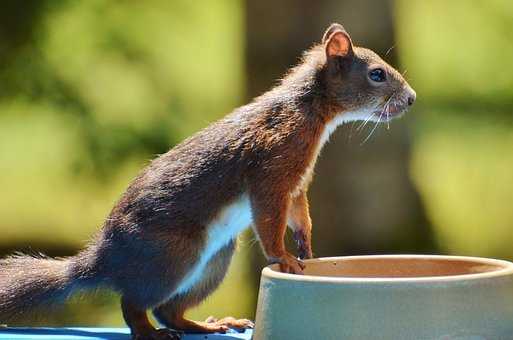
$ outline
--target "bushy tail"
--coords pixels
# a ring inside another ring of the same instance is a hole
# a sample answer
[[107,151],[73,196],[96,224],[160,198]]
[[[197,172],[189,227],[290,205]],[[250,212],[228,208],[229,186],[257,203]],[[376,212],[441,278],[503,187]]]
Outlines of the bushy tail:
[[80,288],[82,278],[78,273],[77,268],[77,263],[74,258],[62,259],[54,259],[41,256],[16,255],[5,259],[0,260],[0,323],[8,321],[20,316],[31,313],[41,307],[45,307],[58,304],[63,302],[76,290]]

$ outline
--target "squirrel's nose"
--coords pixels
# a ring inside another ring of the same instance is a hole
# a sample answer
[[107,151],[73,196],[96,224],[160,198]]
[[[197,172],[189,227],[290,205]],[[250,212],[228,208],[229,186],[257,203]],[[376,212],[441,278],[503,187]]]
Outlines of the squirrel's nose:
[[410,95],[412,96],[409,96],[407,101],[409,106],[413,105],[414,101],[415,103],[416,96],[414,95]]
[[416,93],[412,88],[408,86],[408,88],[407,93],[408,91],[407,98],[407,102],[408,106],[412,106],[416,99]]

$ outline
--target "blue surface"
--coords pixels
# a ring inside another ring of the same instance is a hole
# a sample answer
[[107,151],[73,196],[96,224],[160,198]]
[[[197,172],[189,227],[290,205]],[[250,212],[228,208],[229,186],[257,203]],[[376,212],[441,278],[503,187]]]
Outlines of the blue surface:
[[[107,340],[130,340],[129,330],[126,328],[9,328],[0,328],[0,340],[6,339],[13,340],[23,339],[44,340]],[[247,330],[242,333],[231,330],[225,334],[187,334],[182,337],[182,340],[234,340],[239,339],[250,340],[252,335],[252,330]]]

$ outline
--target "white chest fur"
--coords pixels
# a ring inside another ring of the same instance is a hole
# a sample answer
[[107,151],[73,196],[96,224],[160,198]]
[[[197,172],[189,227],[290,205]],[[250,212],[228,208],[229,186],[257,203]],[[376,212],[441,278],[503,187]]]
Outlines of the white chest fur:
[[207,227],[208,232],[206,244],[202,253],[199,259],[195,265],[182,281],[171,296],[186,292],[190,289],[200,280],[209,261],[214,255],[235,238],[240,232],[249,227],[252,222],[252,217],[250,201],[248,194],[244,194],[233,202],[222,209],[214,220]]

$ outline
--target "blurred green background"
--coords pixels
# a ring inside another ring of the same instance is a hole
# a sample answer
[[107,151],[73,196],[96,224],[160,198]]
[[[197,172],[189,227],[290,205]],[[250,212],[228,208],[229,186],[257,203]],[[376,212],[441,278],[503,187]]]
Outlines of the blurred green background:
[[[148,161],[196,131],[271,87],[290,65],[296,63],[302,51],[318,41],[329,22],[342,22],[357,45],[371,47],[401,71],[418,93],[417,104],[406,117],[391,124],[390,129],[381,126],[370,140],[362,144],[372,126],[362,131],[351,125],[340,128],[321,156],[310,192],[316,256],[376,253],[436,253],[513,258],[513,71],[508,62],[513,59],[513,2],[507,0],[457,1],[287,0],[276,2],[271,0],[145,1],[89,1],[12,0],[0,2],[0,252],[1,256],[16,250],[39,251],[55,256],[73,255],[94,233],[128,183]],[[228,277],[221,288],[201,306],[188,314],[201,320],[212,314],[253,317],[260,269],[265,263],[253,234],[244,234]],[[56,313],[33,320],[19,320],[18,325],[122,325],[117,296],[103,292],[94,297],[80,298]]]

